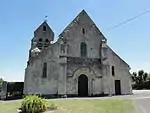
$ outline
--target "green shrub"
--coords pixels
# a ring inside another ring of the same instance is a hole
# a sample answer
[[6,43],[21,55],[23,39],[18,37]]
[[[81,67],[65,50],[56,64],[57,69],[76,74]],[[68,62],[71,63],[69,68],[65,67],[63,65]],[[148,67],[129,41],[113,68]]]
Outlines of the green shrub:
[[48,107],[48,102],[46,100],[34,95],[28,95],[30,96],[26,96],[22,102],[20,110],[23,112],[21,113],[40,113],[46,111]]

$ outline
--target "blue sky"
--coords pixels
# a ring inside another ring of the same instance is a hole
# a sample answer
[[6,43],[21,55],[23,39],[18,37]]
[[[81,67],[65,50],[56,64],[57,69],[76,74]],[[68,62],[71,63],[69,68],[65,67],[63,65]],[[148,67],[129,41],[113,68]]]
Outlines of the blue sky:
[[24,72],[26,64],[28,57],[28,51],[30,47],[30,41],[33,36],[33,32],[43,21],[46,14],[48,17],[48,23],[51,27],[55,33],[55,39],[60,34],[63,29],[69,24],[82,9],[85,9],[106,37],[108,39],[108,43],[117,54],[122,58],[130,65],[132,69],[131,71],[136,71],[139,69],[143,69],[149,72],[150,66],[150,13],[142,16],[135,20],[110,31],[108,31],[108,27],[109,28],[148,9],[150,9],[150,0],[112,0],[114,1],[106,0],[54,0],[3,0],[0,4],[0,40],[1,38],[0,45],[1,50],[0,53],[0,76],[6,80],[11,81],[23,81],[24,77]]

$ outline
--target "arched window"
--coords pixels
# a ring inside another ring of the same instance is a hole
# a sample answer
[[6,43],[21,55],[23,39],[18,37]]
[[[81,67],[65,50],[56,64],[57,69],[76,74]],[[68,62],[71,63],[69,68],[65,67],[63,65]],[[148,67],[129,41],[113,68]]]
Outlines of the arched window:
[[115,70],[113,65],[111,70],[112,72],[112,76],[115,76]]
[[42,78],[46,78],[47,76],[47,64],[46,61],[43,65],[43,71]]
[[48,38],[47,40],[46,38],[45,42],[49,42]]
[[86,29],[82,28],[82,33],[85,34],[85,30]]
[[43,26],[43,31],[46,31],[46,26]]
[[44,47],[47,48],[49,45],[50,42],[47,38],[45,41]]
[[86,43],[82,42],[80,46],[81,57],[82,56],[83,57],[87,56],[87,47]]
[[42,42],[42,38],[41,39],[40,37],[39,42]]
[[43,47],[42,42],[42,38],[40,38],[38,42],[38,48],[41,49],[42,49],[42,45]]

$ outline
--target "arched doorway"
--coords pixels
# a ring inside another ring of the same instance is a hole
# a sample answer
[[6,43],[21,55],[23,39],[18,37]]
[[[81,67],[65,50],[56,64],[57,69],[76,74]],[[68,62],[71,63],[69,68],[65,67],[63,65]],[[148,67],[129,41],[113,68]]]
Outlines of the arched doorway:
[[86,75],[83,74],[79,76],[78,81],[78,96],[80,97],[84,97],[88,96],[88,79]]

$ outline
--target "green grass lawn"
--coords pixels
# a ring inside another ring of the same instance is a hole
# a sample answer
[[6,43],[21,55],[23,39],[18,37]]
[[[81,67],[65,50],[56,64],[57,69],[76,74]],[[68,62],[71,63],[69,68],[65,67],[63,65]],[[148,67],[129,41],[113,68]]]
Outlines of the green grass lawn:
[[[58,106],[57,110],[53,111],[45,112],[48,113],[135,113],[132,100],[125,100],[119,99],[115,100],[111,99],[113,100],[68,100],[52,101]],[[22,102],[0,102],[0,113],[16,113],[16,109],[20,107],[21,103]]]

